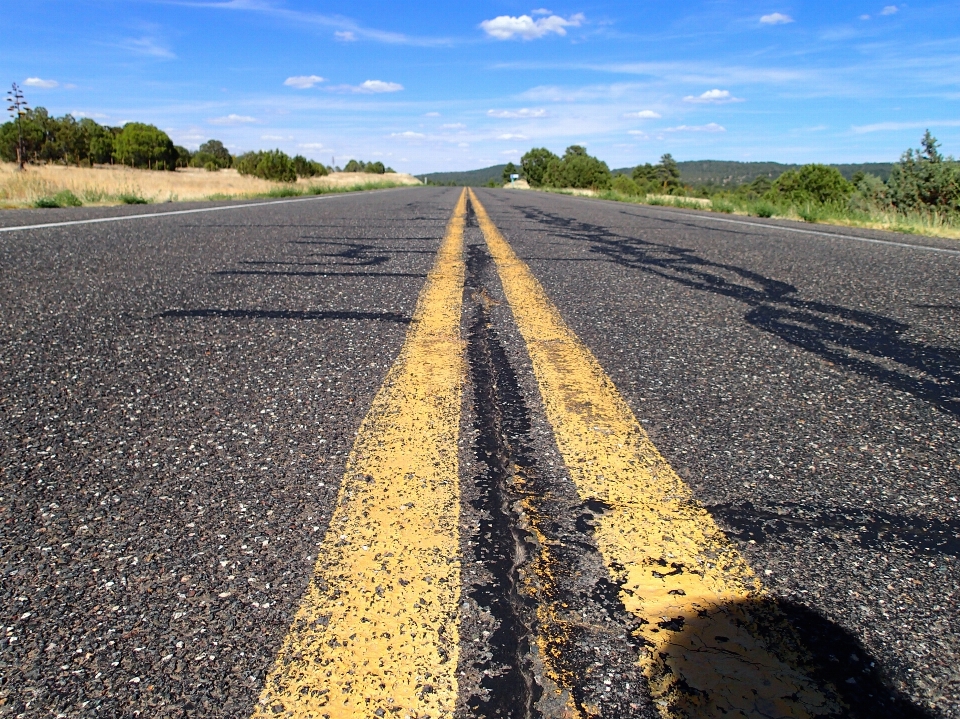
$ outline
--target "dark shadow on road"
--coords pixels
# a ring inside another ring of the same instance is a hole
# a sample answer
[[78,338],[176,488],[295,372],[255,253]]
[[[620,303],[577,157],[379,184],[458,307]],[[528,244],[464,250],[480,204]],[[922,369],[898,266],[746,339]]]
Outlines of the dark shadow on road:
[[657,627],[658,647],[649,679],[656,702],[669,708],[668,715],[701,719],[729,716],[782,717],[800,716],[857,719],[932,719],[930,714],[890,686],[878,663],[855,637],[835,622],[800,604],[763,596],[703,608],[693,616],[664,617]]
[[602,226],[583,222],[529,207],[520,209],[528,218],[534,219],[573,240],[591,242],[590,250],[618,265],[656,275],[689,288],[734,299],[745,304],[748,310],[743,318],[750,324],[834,363],[931,403],[952,414],[960,415],[960,352],[956,348],[922,343],[905,337],[910,325],[873,312],[797,297],[797,287],[739,266],[705,259],[691,249],[617,234]]
[[392,312],[332,311],[299,311],[277,310],[239,309],[192,309],[188,310],[170,310],[154,316],[154,318],[221,318],[304,320],[310,321],[321,320],[359,320],[393,322],[407,324],[411,323],[411,318]]
[[[752,541],[760,543],[773,539],[788,541],[790,534],[802,532],[806,536],[818,536],[810,530],[826,529],[846,531],[863,547],[871,549],[897,547],[916,553],[960,556],[960,519],[942,520],[926,517],[893,514],[881,511],[858,509],[820,509],[789,502],[770,508],[759,509],[749,502],[711,505],[706,508],[730,529],[727,533],[747,542]],[[822,541],[833,543],[832,535],[823,535]]]

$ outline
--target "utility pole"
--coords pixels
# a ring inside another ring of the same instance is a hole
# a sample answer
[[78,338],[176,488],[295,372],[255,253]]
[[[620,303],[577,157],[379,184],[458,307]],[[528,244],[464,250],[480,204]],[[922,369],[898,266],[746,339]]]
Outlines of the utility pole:
[[17,160],[19,171],[23,171],[25,163],[21,117],[29,111],[29,108],[22,92],[18,85],[14,81],[12,88],[7,97],[7,101],[11,103],[8,110],[16,121],[18,130]]

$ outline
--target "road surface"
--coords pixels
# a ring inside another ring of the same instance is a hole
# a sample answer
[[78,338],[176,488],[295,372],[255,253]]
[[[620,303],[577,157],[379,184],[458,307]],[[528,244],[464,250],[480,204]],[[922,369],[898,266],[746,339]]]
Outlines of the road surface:
[[408,717],[960,717],[960,246],[945,240],[619,204],[531,192],[418,188],[303,200],[5,213],[0,217],[0,562],[4,634],[0,643],[0,716]]

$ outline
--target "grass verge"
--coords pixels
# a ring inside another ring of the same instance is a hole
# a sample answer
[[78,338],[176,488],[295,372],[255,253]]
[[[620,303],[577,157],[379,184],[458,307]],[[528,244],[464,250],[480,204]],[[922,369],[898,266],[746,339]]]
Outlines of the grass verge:
[[79,167],[58,165],[28,166],[25,172],[18,172],[14,163],[0,163],[0,208],[57,207],[157,203],[216,199],[221,200],[302,196],[422,184],[419,180],[407,174],[372,175],[365,173],[338,173],[318,178],[301,179],[294,183],[280,183],[239,175],[236,170],[222,170],[218,172],[190,169],[183,169],[172,172],[139,170],[118,166]]
[[663,195],[630,196],[610,190],[588,194],[562,189],[543,188],[543,191],[572,195],[576,194],[600,199],[637,204],[673,207],[764,218],[798,220],[810,223],[846,227],[854,227],[960,240],[960,226],[937,214],[895,212],[877,209],[871,212],[853,210],[848,208],[813,205],[798,207],[790,205],[778,205],[766,200],[711,199]]

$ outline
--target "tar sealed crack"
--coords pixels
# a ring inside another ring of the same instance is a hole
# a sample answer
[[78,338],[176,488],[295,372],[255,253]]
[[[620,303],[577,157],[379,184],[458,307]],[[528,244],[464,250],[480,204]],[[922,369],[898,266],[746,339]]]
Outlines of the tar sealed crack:
[[464,701],[469,717],[565,717],[571,719],[652,715],[637,660],[636,621],[626,611],[593,540],[593,523],[609,509],[602,501],[580,499],[570,482],[554,468],[539,466],[543,441],[534,429],[535,416],[510,356],[509,341],[497,332],[499,309],[487,282],[491,259],[482,246],[469,244],[466,276],[467,350],[472,391],[474,441],[472,451],[475,469],[468,494],[475,518],[472,558],[481,572],[465,593],[480,609],[484,649],[470,661],[478,679]]
[[[489,318],[487,297],[477,293],[467,350],[474,396],[477,437],[474,449],[483,471],[473,479],[479,495],[473,505],[482,513],[474,558],[485,565],[491,577],[490,583],[475,588],[469,595],[496,620],[496,628],[489,638],[490,654],[478,669],[485,674],[481,684],[487,696],[473,696],[466,703],[478,717],[542,717],[535,705],[543,690],[536,680],[531,653],[531,635],[536,612],[521,590],[521,567],[537,549],[534,536],[522,527],[517,496],[513,487],[516,472],[533,467],[522,448],[523,438],[529,433],[530,425],[516,379]],[[467,270],[470,279],[477,278],[479,264],[487,260],[475,245],[469,255]]]

